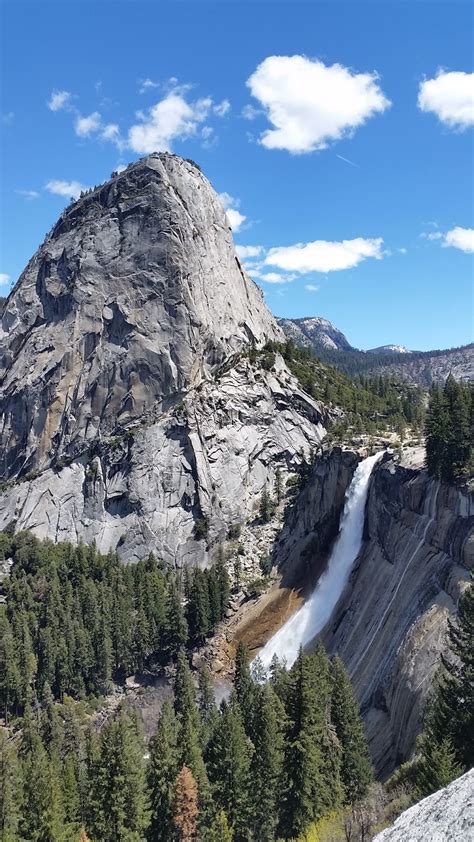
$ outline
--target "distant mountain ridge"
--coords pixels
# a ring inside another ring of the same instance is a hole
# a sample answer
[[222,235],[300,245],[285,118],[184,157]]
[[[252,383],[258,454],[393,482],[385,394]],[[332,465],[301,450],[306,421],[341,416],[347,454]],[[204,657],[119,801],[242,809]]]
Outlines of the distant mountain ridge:
[[434,382],[443,382],[451,373],[458,381],[474,382],[474,343],[456,348],[430,351],[412,351],[401,345],[389,344],[364,351],[358,349],[351,345],[346,336],[329,321],[321,317],[306,317],[296,319],[279,318],[277,321],[287,337],[301,347],[309,348],[323,361],[332,364],[352,377],[360,374],[375,375],[383,373],[412,384],[428,387]]

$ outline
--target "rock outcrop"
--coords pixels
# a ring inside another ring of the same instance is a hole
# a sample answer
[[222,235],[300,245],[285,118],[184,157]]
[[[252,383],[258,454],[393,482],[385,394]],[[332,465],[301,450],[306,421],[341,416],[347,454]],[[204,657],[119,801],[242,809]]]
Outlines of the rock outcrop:
[[300,346],[310,348],[317,354],[319,349],[323,348],[329,350],[344,350],[349,351],[353,349],[344,334],[339,330],[329,321],[321,317],[305,317],[293,319],[280,318],[278,321],[286,336]]
[[447,618],[456,611],[460,594],[474,567],[474,497],[465,490],[444,484],[429,478],[425,471],[401,468],[388,457],[374,471],[366,512],[365,541],[348,584],[322,637],[330,652],[337,652],[347,665],[364,714],[374,762],[379,773],[385,775],[411,754],[416,736],[420,729],[423,709],[439,659],[440,653],[446,646]]
[[155,417],[183,392],[205,380],[233,354],[282,336],[256,285],[245,274],[236,255],[225,211],[209,183],[196,166],[173,155],[159,154],[140,160],[66,209],[26,268],[4,306],[0,334],[0,453],[0,477],[4,480],[52,465],[54,461],[80,453],[85,446],[115,432],[140,419]]
[[207,563],[230,526],[253,519],[264,484],[273,484],[277,465],[284,481],[325,435],[326,410],[302,391],[278,354],[262,365],[259,355],[247,353],[282,334],[264,303],[260,292],[239,265],[224,211],[214,191],[196,166],[172,155],[160,154],[141,160],[67,209],[26,269],[5,305],[0,339],[1,379],[1,451],[4,481],[0,503],[0,529],[11,523],[53,540],[95,541],[101,551],[117,548],[125,561],[135,561],[153,551],[169,564]]
[[373,842],[466,842],[474,837],[474,771],[473,769],[444,788],[416,804],[401,814],[393,825],[375,836]]

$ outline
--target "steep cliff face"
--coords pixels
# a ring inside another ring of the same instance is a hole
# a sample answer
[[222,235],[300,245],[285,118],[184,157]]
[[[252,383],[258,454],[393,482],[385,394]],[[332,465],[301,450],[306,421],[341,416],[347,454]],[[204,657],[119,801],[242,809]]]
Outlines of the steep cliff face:
[[0,460],[4,482],[0,501],[0,529],[10,523],[52,540],[95,541],[102,551],[117,547],[124,560],[135,561],[153,551],[170,564],[206,563],[231,525],[254,519],[257,496],[280,468],[284,479],[299,466],[302,452],[318,445],[325,433],[326,410],[301,391],[280,356],[262,366],[257,355],[245,352],[282,336],[258,289],[240,267],[223,207],[198,167],[167,153],[146,157],[66,209],[26,269],[4,307],[0,337]]
[[46,467],[65,454],[74,455],[89,444],[139,419],[156,417],[176,395],[203,381],[233,354],[281,335],[256,286],[244,273],[237,258],[225,213],[216,194],[198,168],[173,155],[159,154],[141,160],[66,209],[20,278],[3,309],[0,336],[1,477],[5,479]]
[[323,635],[330,652],[338,652],[347,664],[365,717],[372,754],[377,770],[385,775],[412,753],[416,735],[420,729],[423,707],[446,640],[447,618],[455,612],[460,593],[474,566],[474,497],[464,490],[445,485],[428,477],[426,472],[407,469],[397,466],[388,458],[375,469],[366,510],[365,541],[349,583]]
[[290,587],[303,587],[307,590],[316,580],[326,559],[327,553],[333,540],[337,535],[346,492],[358,462],[357,454],[337,447],[325,453],[317,459],[305,486],[298,496],[281,533],[275,552],[275,562],[282,574],[282,585]]

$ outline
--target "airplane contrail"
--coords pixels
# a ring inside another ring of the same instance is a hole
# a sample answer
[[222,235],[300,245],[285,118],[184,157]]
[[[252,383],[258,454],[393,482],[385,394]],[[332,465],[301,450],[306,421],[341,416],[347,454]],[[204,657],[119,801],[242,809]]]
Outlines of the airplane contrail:
[[337,157],[347,163],[355,167],[359,167],[359,165],[352,161],[336,153],[336,157]]

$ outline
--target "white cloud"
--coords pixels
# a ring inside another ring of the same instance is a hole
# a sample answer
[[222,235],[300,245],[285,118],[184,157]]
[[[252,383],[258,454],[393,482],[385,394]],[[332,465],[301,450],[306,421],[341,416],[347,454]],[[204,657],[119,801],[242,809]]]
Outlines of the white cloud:
[[219,193],[219,197],[225,210],[230,226],[234,232],[238,232],[247,218],[246,216],[239,212],[238,208],[240,205],[240,200],[233,197],[226,192]]
[[230,226],[234,232],[238,232],[245,221],[247,217],[235,209],[230,208],[226,210],[226,213]]
[[397,249],[398,253],[399,253],[403,255],[407,254],[407,248],[403,247],[400,247]]
[[23,196],[26,200],[31,200],[38,199],[40,195],[38,191],[32,190],[25,190],[19,189],[14,191],[19,195]]
[[0,286],[2,286],[8,284],[10,280],[10,276],[8,274],[4,273],[0,273]]
[[360,238],[335,242],[319,240],[305,244],[301,243],[286,247],[279,247],[270,249],[265,258],[265,264],[277,267],[284,270],[294,271],[300,273],[337,271],[355,267],[363,260],[370,257],[379,259],[383,257],[382,248],[383,238],[367,239]]
[[270,149],[285,149],[292,153],[303,153],[326,148],[330,142],[349,136],[371,116],[388,108],[390,103],[379,86],[377,73],[354,73],[349,69],[339,64],[328,66],[318,60],[311,60],[301,55],[288,56],[270,56],[261,63],[247,81],[247,85],[254,97],[260,101],[273,128],[266,130],[260,137],[260,143]]
[[243,260],[250,257],[250,258],[257,257],[263,252],[263,246],[252,246],[236,245],[236,252],[239,257]]
[[437,231],[432,231],[434,232],[423,233],[419,236],[430,241],[435,241],[443,238],[443,234],[441,232]]
[[319,286],[318,285],[310,284],[306,284],[304,288],[309,292],[315,292],[319,290]]
[[89,188],[77,181],[56,180],[52,180],[46,183],[46,189],[51,193],[69,198],[74,197],[72,198],[78,199],[81,193]]
[[251,121],[255,119],[259,116],[265,113],[262,109],[255,108],[252,104],[247,104],[242,108],[241,115],[245,120]]
[[220,117],[224,117],[229,112],[231,107],[230,103],[228,99],[224,99],[221,103],[217,104],[213,107],[213,110],[216,115]]
[[212,100],[208,97],[202,98],[190,103],[185,99],[183,94],[178,88],[149,109],[143,116],[140,123],[131,126],[128,135],[129,146],[137,153],[149,154],[154,151],[170,151],[172,142],[176,139],[184,139],[195,135],[199,124],[206,120],[212,105]]
[[282,274],[274,272],[260,273],[256,273],[256,275],[259,279],[272,284],[283,284],[295,280],[297,276],[294,274]]
[[116,172],[119,174],[127,169],[127,164],[121,163],[116,168]]
[[145,93],[148,90],[153,89],[159,87],[159,83],[154,81],[149,78],[140,81],[139,92],[141,94]]
[[418,106],[422,111],[434,113],[440,121],[452,128],[463,130],[470,126],[474,125],[474,73],[468,73],[460,71],[454,71],[448,72],[440,70],[435,78],[429,79],[422,82],[419,87]]
[[107,124],[102,128],[101,135],[102,139],[107,140],[116,141],[119,136],[119,126],[116,124]]
[[54,112],[64,109],[65,107],[69,105],[71,98],[71,93],[67,91],[63,90],[54,90],[51,95],[49,100],[47,103],[49,109]]
[[448,231],[444,236],[444,242],[442,243],[443,247],[453,247],[468,253],[474,253],[474,229],[468,229],[460,227],[456,227]]
[[99,112],[94,112],[89,115],[84,117],[79,115],[76,119],[75,124],[75,133],[80,137],[87,137],[96,132],[99,131],[102,125],[101,120],[101,116]]

